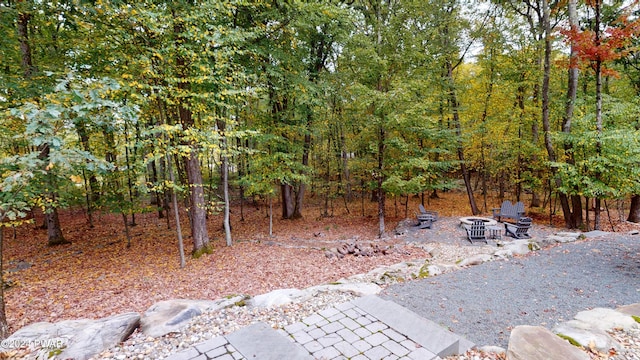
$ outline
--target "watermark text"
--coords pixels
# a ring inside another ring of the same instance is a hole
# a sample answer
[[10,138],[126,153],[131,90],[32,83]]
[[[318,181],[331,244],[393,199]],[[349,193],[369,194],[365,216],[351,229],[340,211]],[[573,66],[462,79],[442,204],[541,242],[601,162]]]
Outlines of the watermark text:
[[59,349],[67,345],[68,340],[64,338],[52,338],[50,339],[5,339],[0,342],[0,348],[5,349],[30,348],[29,349],[45,348],[52,349]]

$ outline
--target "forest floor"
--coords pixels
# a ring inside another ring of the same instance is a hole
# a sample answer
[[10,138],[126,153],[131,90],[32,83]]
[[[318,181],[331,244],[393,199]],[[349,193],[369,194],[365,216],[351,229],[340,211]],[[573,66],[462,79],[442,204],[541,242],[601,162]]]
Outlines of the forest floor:
[[[180,269],[177,237],[172,217],[170,230],[165,219],[159,219],[156,213],[136,214],[136,225],[131,228],[131,245],[128,249],[122,218],[116,214],[94,214],[94,227],[89,226],[86,213],[82,210],[62,211],[61,220],[64,236],[72,243],[53,247],[46,246],[46,231],[36,225],[43,223],[40,215],[35,221],[12,230],[5,228],[4,261],[4,277],[10,286],[5,292],[7,319],[12,332],[32,322],[84,318],[97,318],[130,311],[143,312],[155,302],[175,298],[216,299],[235,294],[257,295],[281,288],[302,288],[335,281],[351,275],[367,272],[379,266],[395,264],[406,260],[428,258],[428,254],[418,247],[406,246],[403,237],[394,236],[394,229],[401,220],[415,217],[420,198],[411,198],[407,207],[392,199],[388,200],[385,221],[387,236],[378,239],[377,203],[356,201],[349,204],[349,212],[342,201],[334,203],[333,216],[322,216],[323,207],[319,199],[310,199],[301,220],[282,220],[279,216],[280,207],[274,204],[273,236],[269,236],[267,208],[261,204],[245,205],[242,210],[244,221],[238,204],[231,213],[233,246],[226,246],[221,215],[209,216],[209,233],[214,249],[213,253],[194,260],[188,256],[192,247],[186,215],[182,214],[182,227],[185,238],[186,266]],[[427,209],[437,210],[442,218],[471,215],[465,193],[449,192],[436,199],[425,199]],[[325,251],[351,241],[399,249],[387,255],[364,257],[326,258]],[[604,213],[603,230],[625,232],[632,228],[612,214],[611,223]],[[527,205],[528,215],[534,217],[534,223],[549,225],[548,210],[530,209]],[[554,215],[552,225],[560,230],[563,219]],[[464,240],[465,234],[460,229],[451,231],[452,236]],[[493,199],[484,215],[490,215],[490,208],[500,204],[499,200]]]

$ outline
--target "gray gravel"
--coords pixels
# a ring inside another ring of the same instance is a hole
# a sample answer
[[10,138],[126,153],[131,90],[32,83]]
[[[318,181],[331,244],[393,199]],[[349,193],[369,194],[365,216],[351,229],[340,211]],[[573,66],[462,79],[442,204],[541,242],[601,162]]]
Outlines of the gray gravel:
[[539,325],[551,329],[557,324],[571,319],[578,312],[596,307],[614,308],[618,306],[640,302],[640,236],[607,235],[603,237],[561,245],[538,251],[528,256],[490,262],[463,270],[415,281],[391,285],[380,296],[394,301],[474,342],[479,346],[492,345],[507,347],[511,328],[520,325]]

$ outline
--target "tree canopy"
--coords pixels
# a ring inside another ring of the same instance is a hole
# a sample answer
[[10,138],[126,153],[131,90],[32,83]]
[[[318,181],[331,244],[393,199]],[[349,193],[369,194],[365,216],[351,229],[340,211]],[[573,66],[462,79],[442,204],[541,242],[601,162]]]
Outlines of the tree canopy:
[[[488,212],[487,194],[494,191],[502,198],[532,193],[531,206],[540,206],[540,199],[561,196],[568,227],[580,226],[584,199],[635,199],[640,194],[637,48],[639,27],[637,3],[599,0],[584,2],[446,0],[266,1],[248,0],[210,1],[0,1],[0,58],[0,113],[1,217],[14,218],[30,208],[41,208],[48,217],[50,245],[65,242],[58,231],[56,210],[76,206],[122,214],[125,227],[135,222],[135,213],[156,210],[161,217],[169,217],[169,193],[179,190],[188,209],[194,256],[210,251],[206,214],[228,210],[231,201],[281,198],[282,218],[301,218],[306,194],[318,194],[326,199],[366,197],[379,202],[379,233],[384,234],[385,198],[437,193],[465,184],[471,213]],[[11,195],[19,178],[24,189],[16,201]],[[232,244],[227,212],[227,244]],[[640,207],[639,200],[632,203],[630,215]]]

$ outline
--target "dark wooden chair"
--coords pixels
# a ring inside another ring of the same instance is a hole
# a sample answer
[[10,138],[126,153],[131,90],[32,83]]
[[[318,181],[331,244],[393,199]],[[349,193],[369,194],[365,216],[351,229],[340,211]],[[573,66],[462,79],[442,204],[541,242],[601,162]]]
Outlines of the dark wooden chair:
[[474,220],[471,225],[466,225],[465,228],[469,240],[472,244],[476,241],[483,241],[488,244],[486,237],[486,227],[484,221],[480,220]]
[[529,217],[523,217],[518,220],[516,224],[505,223],[505,235],[511,236],[518,239],[527,239],[531,237],[528,232],[532,224],[532,219]]
[[431,229],[432,225],[435,220],[434,216],[431,214],[417,214],[417,219],[419,223],[417,226],[421,229],[427,229],[425,228]]
[[426,210],[422,204],[419,205],[419,210],[421,215],[425,215],[427,214],[432,215],[433,219],[433,221],[437,221],[438,219],[438,214],[436,211]]

